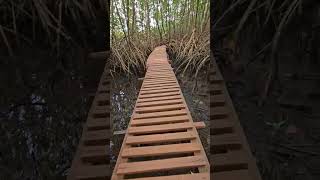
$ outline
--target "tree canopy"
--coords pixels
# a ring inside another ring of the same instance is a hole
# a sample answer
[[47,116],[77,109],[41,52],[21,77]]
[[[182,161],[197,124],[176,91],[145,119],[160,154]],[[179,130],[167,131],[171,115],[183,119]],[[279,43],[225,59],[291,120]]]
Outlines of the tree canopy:
[[[210,13],[209,4],[209,0],[113,0],[111,3],[111,34],[112,38],[111,42],[111,46],[113,50],[113,65],[118,66],[125,71],[130,72],[130,68],[134,66],[139,68],[144,66],[144,61],[155,46],[162,44],[166,44],[175,49],[175,53],[180,53],[181,59],[189,53],[189,55],[197,54],[196,51],[201,50],[201,48],[195,48],[191,45],[199,45],[201,39],[209,37]],[[206,47],[208,52],[209,52],[209,39],[208,39],[203,47]],[[204,36],[200,35],[206,32]],[[194,60],[194,56],[190,59]],[[189,52],[194,52],[190,54]]]

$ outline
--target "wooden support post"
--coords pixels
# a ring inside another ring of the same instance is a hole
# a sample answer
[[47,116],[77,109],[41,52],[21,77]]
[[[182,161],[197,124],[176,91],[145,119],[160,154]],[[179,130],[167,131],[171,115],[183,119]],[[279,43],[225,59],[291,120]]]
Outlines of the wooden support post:
[[194,122],[193,124],[196,128],[197,129],[202,129],[206,127],[205,123],[203,122]]

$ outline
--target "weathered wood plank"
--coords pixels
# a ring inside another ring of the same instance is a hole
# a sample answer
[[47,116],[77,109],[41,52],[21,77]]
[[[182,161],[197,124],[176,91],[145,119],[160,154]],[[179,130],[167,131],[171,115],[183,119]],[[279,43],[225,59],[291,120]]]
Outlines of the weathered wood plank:
[[192,157],[171,158],[170,159],[156,160],[149,161],[139,162],[124,163],[120,164],[117,170],[117,174],[132,174],[148,172],[161,171],[176,169],[186,168],[197,167],[206,165],[206,162],[203,156],[190,156]]
[[123,157],[145,157],[150,156],[169,155],[178,154],[189,153],[193,152],[200,151],[200,147],[196,144],[190,143],[182,143],[184,144],[180,144],[160,145],[156,146],[138,147],[125,148],[122,154]]
[[133,136],[128,136],[125,143],[129,145],[136,144],[152,144],[166,142],[172,142],[179,141],[190,140],[196,138],[194,132],[179,132],[177,133],[156,134],[151,135]]

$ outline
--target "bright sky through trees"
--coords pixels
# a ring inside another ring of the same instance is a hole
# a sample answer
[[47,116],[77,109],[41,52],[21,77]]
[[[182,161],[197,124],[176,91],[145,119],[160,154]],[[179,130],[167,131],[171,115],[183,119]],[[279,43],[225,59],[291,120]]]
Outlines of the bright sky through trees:
[[201,32],[208,22],[209,20],[209,0],[112,0],[111,13],[112,18],[111,24],[112,34],[113,38],[121,38],[137,34],[146,33],[146,35],[161,36],[169,36],[175,33],[191,33],[194,28]]

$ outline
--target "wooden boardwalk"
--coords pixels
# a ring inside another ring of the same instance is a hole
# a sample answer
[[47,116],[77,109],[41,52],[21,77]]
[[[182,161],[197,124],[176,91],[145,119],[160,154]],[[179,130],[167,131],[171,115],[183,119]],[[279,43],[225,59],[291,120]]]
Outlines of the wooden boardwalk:
[[168,59],[165,46],[160,46],[153,51],[147,61],[147,71],[132,115],[124,139],[114,170],[110,170],[110,121],[110,82],[108,78],[109,69],[107,64],[101,78],[97,91],[88,115],[76,153],[67,180],[74,180],[120,180],[124,179],[139,180],[215,180],[262,180],[243,131],[226,88],[224,81],[215,61],[212,62],[210,70],[210,141],[210,165],[202,145],[197,130],[199,128],[204,127],[204,123],[193,121],[177,80]]
[[226,88],[224,81],[215,61],[213,61],[210,68],[210,119],[210,147],[211,179],[216,180],[261,180],[260,174],[256,164],[255,159],[252,155],[248,144],[229,95]]
[[128,127],[112,176],[112,180],[128,179],[151,180],[201,179],[202,180],[209,179],[210,166],[196,129],[204,124],[194,123],[172,68],[168,60],[165,46],[159,46],[152,52],[147,61],[147,71],[130,121]]
[[92,103],[91,107],[89,111],[87,120],[83,128],[82,135],[74,158],[70,170],[67,180],[92,180],[103,179],[107,180],[111,178],[110,163],[109,157],[110,153],[110,115],[110,90],[109,69],[108,64],[106,64],[97,89],[96,94]]

